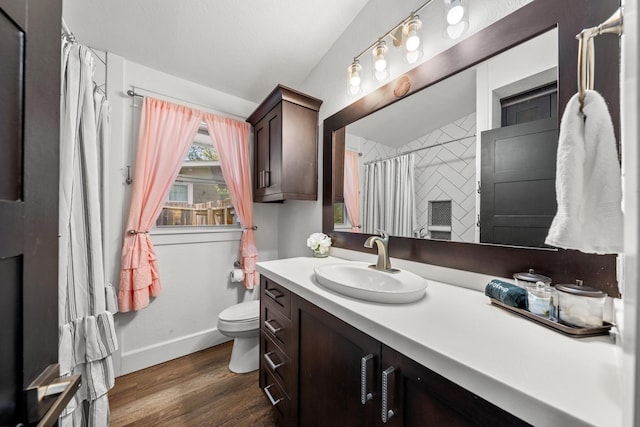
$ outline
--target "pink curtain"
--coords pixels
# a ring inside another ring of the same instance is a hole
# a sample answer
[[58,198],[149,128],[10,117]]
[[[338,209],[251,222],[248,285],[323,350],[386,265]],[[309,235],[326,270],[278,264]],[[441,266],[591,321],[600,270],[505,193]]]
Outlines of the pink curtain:
[[255,244],[253,216],[253,206],[252,185],[250,171],[249,142],[249,123],[243,122],[210,114],[205,114],[204,119],[206,123],[216,151],[219,155],[222,172],[230,194],[232,203],[239,218],[243,231],[240,248],[241,256],[241,263],[245,277],[244,284],[246,288],[251,289],[258,284],[258,273],[254,270],[257,259],[257,250]]
[[345,153],[344,178],[344,196],[345,206],[352,225],[351,231],[356,232],[361,232],[360,206],[359,197],[358,161],[359,156],[357,152],[346,150]]
[[150,298],[159,295],[161,288],[154,248],[148,235],[161,211],[166,197],[178,173],[189,148],[193,141],[202,118],[202,112],[156,99],[145,97],[142,109],[139,133],[131,202],[123,244],[120,283],[118,298],[120,311],[140,310],[148,305]]

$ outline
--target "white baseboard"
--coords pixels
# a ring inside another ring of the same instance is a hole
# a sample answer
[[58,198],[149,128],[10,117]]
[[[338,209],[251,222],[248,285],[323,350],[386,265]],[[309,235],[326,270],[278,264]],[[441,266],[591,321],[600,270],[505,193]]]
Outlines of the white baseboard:
[[231,340],[231,338],[222,335],[215,327],[211,329],[199,332],[142,348],[137,349],[130,351],[123,351],[121,355],[121,370],[120,375],[124,375],[202,350]]

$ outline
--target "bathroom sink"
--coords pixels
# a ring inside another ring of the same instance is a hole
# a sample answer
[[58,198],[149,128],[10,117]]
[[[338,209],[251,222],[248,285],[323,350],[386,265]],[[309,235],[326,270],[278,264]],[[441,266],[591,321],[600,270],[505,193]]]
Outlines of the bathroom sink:
[[428,283],[426,279],[409,272],[401,270],[395,273],[384,272],[369,268],[370,263],[356,262],[346,263],[325,264],[314,268],[315,277],[320,284],[327,288],[344,295],[368,301],[383,303],[407,303],[421,299],[424,295]]

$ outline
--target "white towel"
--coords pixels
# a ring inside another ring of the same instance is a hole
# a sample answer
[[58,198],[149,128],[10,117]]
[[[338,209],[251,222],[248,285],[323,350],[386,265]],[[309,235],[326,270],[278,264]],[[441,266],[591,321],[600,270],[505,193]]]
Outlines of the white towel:
[[601,95],[594,91],[586,91],[583,110],[585,116],[579,111],[580,105],[577,93],[571,98],[562,117],[557,155],[556,186],[558,209],[545,242],[546,244],[567,249],[576,249],[586,253],[619,253],[623,251],[623,244],[621,200],[622,196],[621,181],[621,174],[612,122],[605,102]]

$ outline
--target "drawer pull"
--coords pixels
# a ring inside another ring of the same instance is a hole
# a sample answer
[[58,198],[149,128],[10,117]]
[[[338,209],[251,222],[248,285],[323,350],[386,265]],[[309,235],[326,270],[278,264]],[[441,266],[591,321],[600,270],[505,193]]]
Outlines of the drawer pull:
[[274,407],[284,399],[280,398],[276,400],[274,398],[269,390],[272,386],[273,388],[273,384],[270,384],[263,389],[264,391],[271,403]]
[[389,408],[389,377],[394,371],[394,367],[390,367],[382,372],[382,411],[381,415],[383,423],[387,423],[387,421],[395,415],[394,411]]
[[263,355],[264,358],[267,363],[272,370],[275,371],[280,367],[284,365],[284,361],[277,364],[273,361],[271,357],[275,352],[268,352]]
[[265,295],[266,295],[272,299],[275,300],[284,296],[284,293],[276,289],[271,290],[267,289],[264,290]]
[[371,354],[367,354],[367,355],[361,358],[361,392],[360,399],[362,404],[365,405],[367,401],[372,400],[373,398],[373,393],[367,391],[368,387],[367,384],[368,380],[367,378],[368,366],[368,362],[375,357]]
[[274,327],[271,323],[276,321],[272,319],[271,319],[267,320],[265,320],[264,323],[265,327],[274,335],[283,330],[283,328],[279,327]]

